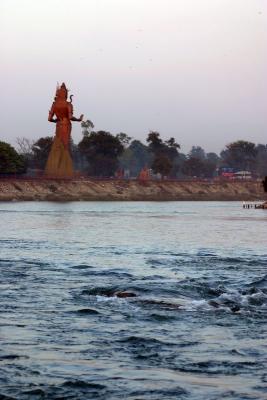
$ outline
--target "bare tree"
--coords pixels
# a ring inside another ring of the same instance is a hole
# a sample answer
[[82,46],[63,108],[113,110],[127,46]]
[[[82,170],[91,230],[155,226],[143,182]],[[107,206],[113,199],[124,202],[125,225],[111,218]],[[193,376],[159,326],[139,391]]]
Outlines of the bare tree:
[[17,149],[18,153],[26,157],[28,157],[32,155],[33,153],[32,148],[35,141],[27,138],[25,137],[17,137],[16,139]]
[[82,132],[84,136],[89,135],[94,127],[94,125],[92,121],[91,120],[81,121]]

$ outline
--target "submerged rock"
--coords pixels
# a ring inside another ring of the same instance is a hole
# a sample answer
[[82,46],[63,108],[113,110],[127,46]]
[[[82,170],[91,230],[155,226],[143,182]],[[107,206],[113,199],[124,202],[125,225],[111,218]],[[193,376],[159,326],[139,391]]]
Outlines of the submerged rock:
[[115,292],[114,295],[115,296],[119,298],[123,298],[136,297],[137,295],[136,293],[127,291],[117,291],[119,292]]

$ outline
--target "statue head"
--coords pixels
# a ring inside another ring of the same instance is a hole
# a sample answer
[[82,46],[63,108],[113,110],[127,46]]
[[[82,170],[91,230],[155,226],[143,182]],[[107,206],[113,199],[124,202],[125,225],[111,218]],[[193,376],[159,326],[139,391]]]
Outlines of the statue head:
[[55,99],[62,99],[67,100],[68,94],[68,89],[66,87],[65,83],[61,83],[63,84],[59,87],[60,86],[57,86]]

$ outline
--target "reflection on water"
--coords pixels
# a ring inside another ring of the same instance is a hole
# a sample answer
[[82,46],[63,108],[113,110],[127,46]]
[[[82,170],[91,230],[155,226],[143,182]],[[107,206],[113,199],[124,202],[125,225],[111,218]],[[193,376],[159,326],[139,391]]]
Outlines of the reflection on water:
[[168,202],[162,203],[138,202],[42,203],[0,203],[0,304],[0,399],[130,399],[135,400],[184,399],[266,399],[266,369],[267,253],[266,249],[267,215],[263,210],[244,210],[239,203],[207,202]]

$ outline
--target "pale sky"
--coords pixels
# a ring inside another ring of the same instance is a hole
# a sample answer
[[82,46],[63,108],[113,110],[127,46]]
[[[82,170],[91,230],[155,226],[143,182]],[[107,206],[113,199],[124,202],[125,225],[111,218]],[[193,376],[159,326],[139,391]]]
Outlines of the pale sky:
[[[0,65],[1,99],[0,140],[15,144],[15,137],[25,136],[33,139],[54,134],[54,125],[47,121],[48,111],[52,103],[57,82],[64,81],[74,96],[73,101],[76,117],[83,113],[94,122],[96,130],[107,130],[114,134],[124,132],[144,142],[149,130],[158,130],[164,139],[173,136],[182,147],[181,151],[186,152],[194,145],[200,145],[207,151],[220,151],[227,143],[239,139],[267,144],[267,0],[45,0],[0,0],[0,41],[1,61]],[[73,138],[76,143],[82,138],[80,124],[73,122]]]

